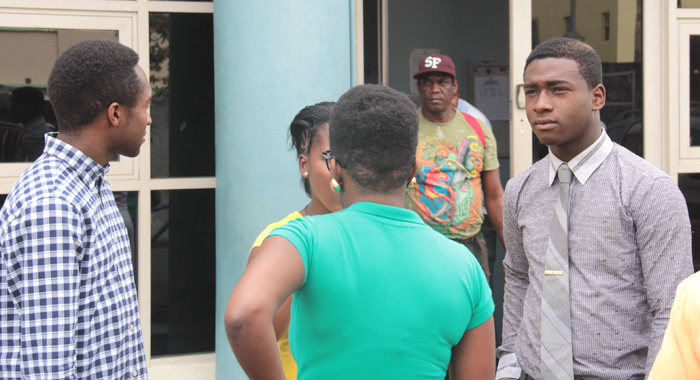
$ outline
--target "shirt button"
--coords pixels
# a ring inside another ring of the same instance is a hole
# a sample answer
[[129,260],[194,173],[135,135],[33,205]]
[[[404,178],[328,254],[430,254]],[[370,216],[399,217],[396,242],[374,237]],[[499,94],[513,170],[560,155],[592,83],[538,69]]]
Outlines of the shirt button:
[[134,324],[130,324],[130,330],[134,330],[134,326],[135,328]]
[[135,370],[134,369],[133,374],[134,377],[138,376],[138,372],[139,371]]

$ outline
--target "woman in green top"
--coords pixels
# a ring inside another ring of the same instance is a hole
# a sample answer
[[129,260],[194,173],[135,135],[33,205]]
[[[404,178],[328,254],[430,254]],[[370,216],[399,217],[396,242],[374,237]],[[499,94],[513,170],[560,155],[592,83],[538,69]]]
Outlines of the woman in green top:
[[226,331],[237,358],[250,379],[284,379],[284,374],[276,354],[273,316],[280,305],[293,293],[289,334],[291,349],[297,359],[299,380],[344,379],[443,379],[449,364],[451,378],[492,380],[495,372],[495,338],[493,316],[494,307],[489,286],[479,264],[467,248],[444,237],[425,224],[415,212],[403,208],[405,190],[416,172],[417,116],[413,103],[404,95],[383,86],[363,85],[351,89],[340,98],[330,115],[330,150],[323,153],[331,175],[330,185],[344,209],[335,213],[294,220],[274,230],[259,248],[258,256],[246,269],[231,296],[225,315]]
[[[283,219],[267,226],[257,238],[250,251],[249,262],[257,256],[259,246],[272,230],[292,220],[310,215],[320,215],[338,211],[341,207],[327,184],[330,180],[330,174],[326,167],[322,152],[329,149],[328,122],[334,102],[321,102],[304,108],[296,115],[290,125],[289,136],[293,147],[297,152],[299,170],[306,194],[311,198],[310,202],[301,210],[293,212]],[[290,296],[279,309],[274,319],[275,334],[277,338],[278,348],[284,371],[287,380],[297,380],[297,367],[289,348],[288,333],[292,297]]]

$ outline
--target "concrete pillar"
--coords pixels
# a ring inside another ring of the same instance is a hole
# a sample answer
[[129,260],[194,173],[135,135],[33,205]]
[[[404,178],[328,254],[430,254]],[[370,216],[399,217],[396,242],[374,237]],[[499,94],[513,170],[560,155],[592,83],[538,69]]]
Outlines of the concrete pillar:
[[301,210],[308,201],[301,185],[295,155],[288,148],[287,129],[294,115],[304,106],[321,101],[334,101],[353,84],[354,55],[353,0],[240,0],[214,2],[216,141],[216,266],[216,344],[217,380],[245,379],[228,343],[223,326],[223,315],[230,293],[243,271],[251,244],[266,225],[283,218],[294,210]]

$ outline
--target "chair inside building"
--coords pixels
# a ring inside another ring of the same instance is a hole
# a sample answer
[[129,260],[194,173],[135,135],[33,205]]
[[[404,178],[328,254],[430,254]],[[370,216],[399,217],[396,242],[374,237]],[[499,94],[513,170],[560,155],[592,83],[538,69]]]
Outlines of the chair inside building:
[[4,121],[0,121],[0,162],[13,162],[18,161],[19,152],[23,133],[23,127],[20,125]]

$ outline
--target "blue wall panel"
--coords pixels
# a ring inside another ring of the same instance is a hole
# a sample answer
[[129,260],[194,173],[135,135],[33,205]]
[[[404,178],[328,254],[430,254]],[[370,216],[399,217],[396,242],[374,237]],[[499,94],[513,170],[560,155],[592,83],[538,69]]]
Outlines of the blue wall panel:
[[216,336],[217,379],[246,379],[245,375],[238,365],[227,341],[223,327],[223,314],[229,295],[245,266],[250,246],[259,232],[268,224],[304,207],[307,201],[301,185],[295,155],[288,149],[287,128],[293,117],[303,106],[325,100],[334,101],[353,84],[352,0],[338,1],[316,0],[294,1],[246,0],[242,1],[214,1],[216,120],[216,171],[217,183],[216,206],[217,291]]

